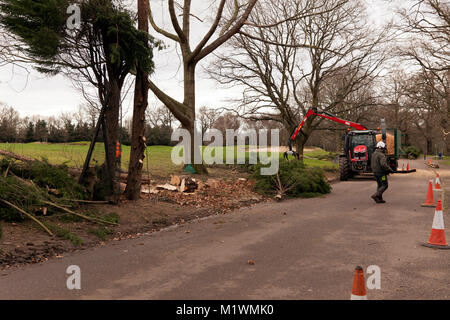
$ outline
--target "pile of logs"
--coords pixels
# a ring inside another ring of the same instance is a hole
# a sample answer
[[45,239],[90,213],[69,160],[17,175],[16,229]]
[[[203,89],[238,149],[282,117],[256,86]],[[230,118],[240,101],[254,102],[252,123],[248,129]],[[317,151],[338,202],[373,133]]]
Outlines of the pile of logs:
[[154,186],[144,184],[141,190],[142,193],[147,194],[156,194],[160,191],[164,190],[183,193],[187,194],[191,194],[206,188],[218,188],[219,184],[217,180],[213,179],[209,179],[205,182],[194,178],[174,175],[171,175],[170,182],[165,184],[161,184]]

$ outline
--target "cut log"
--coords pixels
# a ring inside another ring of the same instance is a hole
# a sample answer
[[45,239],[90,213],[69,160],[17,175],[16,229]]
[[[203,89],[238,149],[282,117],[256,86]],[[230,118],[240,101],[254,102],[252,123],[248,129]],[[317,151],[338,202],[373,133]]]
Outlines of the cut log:
[[181,184],[181,180],[179,176],[175,175],[171,175],[171,179],[170,184],[176,186],[180,186]]
[[185,179],[182,179],[181,183],[178,189],[179,192],[184,192],[186,190]]
[[178,189],[178,188],[169,184],[165,184],[163,185],[157,185],[156,188],[158,190],[162,190],[177,191]]
[[146,194],[158,194],[159,192],[156,188],[148,186],[142,186],[141,191],[141,193]]
[[198,184],[194,179],[187,177],[189,178],[183,178],[180,185],[180,186],[178,190],[180,191],[178,192],[193,193],[198,189]]
[[195,192],[198,188],[198,184],[191,178],[186,178],[185,180],[184,178],[185,184],[185,188],[184,192],[191,193]]

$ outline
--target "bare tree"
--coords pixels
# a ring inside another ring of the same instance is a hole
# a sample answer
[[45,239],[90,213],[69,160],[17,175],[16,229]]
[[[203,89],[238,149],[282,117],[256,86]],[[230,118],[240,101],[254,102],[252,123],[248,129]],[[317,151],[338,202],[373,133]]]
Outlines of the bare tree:
[[5,142],[17,142],[17,137],[18,129],[20,122],[20,118],[18,113],[11,107],[9,107],[0,103],[0,141]]
[[[115,151],[119,133],[119,120],[122,89],[126,80],[137,64],[146,65],[148,71],[152,70],[151,48],[144,45],[153,40],[135,28],[132,14],[124,9],[120,0],[91,0],[78,2],[81,9],[81,25],[77,28],[67,28],[66,23],[69,16],[63,2],[45,2],[21,3],[10,1],[1,1],[2,15],[1,23],[9,32],[19,39],[23,47],[18,47],[27,57],[27,62],[32,64],[38,71],[51,75],[61,72],[82,87],[88,83],[96,89],[102,110],[96,132],[102,127],[103,136],[105,143],[105,165],[107,174],[103,177],[110,186],[111,191],[118,195],[118,189],[115,185],[113,179],[116,155]],[[82,183],[87,171],[95,140],[89,150],[80,179]],[[54,16],[49,15],[50,10]]]
[[[220,0],[216,12],[215,17],[209,29],[195,47],[191,47],[191,23],[193,19],[197,19],[201,21],[192,11],[191,0],[184,0],[181,6],[173,0],[168,0],[168,11],[174,32],[164,30],[156,24],[150,7],[149,14],[150,22],[154,30],[158,33],[171,40],[176,42],[181,51],[184,79],[184,97],[183,102],[179,102],[165,93],[151,80],[149,83],[150,88],[153,92],[171,111],[180,122],[185,129],[189,130],[192,137],[194,137],[196,113],[196,94],[195,96],[196,83],[195,79],[197,66],[200,61],[209,55],[226,42],[234,35],[238,32],[245,23],[258,0],[250,0],[245,4],[240,4],[238,0],[234,0],[233,4],[228,6],[231,10],[231,17],[227,19],[224,11],[229,0]],[[192,163],[196,158],[200,158],[200,146],[195,145],[194,139],[191,139],[191,150],[185,154],[190,154]],[[197,171],[202,172],[206,170],[203,165],[196,165]]]
[[414,74],[408,78],[403,89],[406,100],[410,120],[421,137],[425,138],[425,145],[424,152],[430,155],[433,151],[433,142],[446,139],[437,125],[442,118],[441,106],[446,104],[445,99],[434,88],[440,82],[437,78],[432,76],[436,73],[425,70],[423,70]]
[[[145,112],[148,106],[148,101],[149,81],[148,83],[149,72],[141,66],[140,62],[138,60],[137,65],[134,98],[134,106],[132,124],[131,147],[127,183],[125,194],[129,200],[135,200],[140,198],[141,186],[142,171],[145,155],[146,144],[145,131]],[[149,0],[138,0],[137,4],[138,10],[138,29],[148,34],[149,30],[148,14],[149,6]]]
[[[219,130],[222,134],[224,144],[226,141],[226,131],[227,129],[237,131],[241,128],[242,124],[241,118],[236,115],[237,114],[230,112],[228,112],[224,114],[219,116],[213,124],[212,126],[213,128]],[[236,136],[235,139],[237,139]]]
[[378,87],[382,94],[377,101],[379,106],[378,111],[378,116],[389,120],[389,127],[398,128],[401,132],[405,133],[402,145],[410,145],[409,134],[413,125],[412,120],[412,114],[410,109],[409,102],[406,92],[409,80],[408,74],[402,69],[395,68],[390,70],[389,74],[382,78]]
[[[357,0],[342,0],[302,1],[275,0],[261,4],[261,8],[252,12],[250,19],[254,22],[251,29],[245,28],[230,43],[229,52],[219,56],[217,66],[210,74],[221,83],[227,85],[240,85],[244,87],[242,100],[234,102],[240,106],[239,114],[243,117],[258,120],[272,120],[280,122],[290,132],[297,126],[300,119],[310,107],[316,107],[324,111],[344,114],[349,111],[372,104],[373,98],[360,95],[361,100],[355,101],[355,93],[370,85],[377,74],[386,57],[380,50],[388,35],[389,26],[379,31],[373,29],[367,22],[365,8],[362,2]],[[297,151],[302,155],[304,146],[313,131],[320,122],[311,118],[303,128],[297,142]],[[292,19],[288,17],[302,17],[297,19]]]
[[408,57],[414,60],[425,68],[431,71],[450,71],[450,3],[445,0],[414,0],[412,6],[408,9],[404,9],[399,12],[402,19],[402,24],[398,27],[409,36],[406,41],[407,45],[403,48],[403,57]]
[[219,110],[206,107],[207,106],[203,106],[199,109],[198,118],[200,124],[202,136],[204,136],[207,130],[209,129],[213,129],[216,122],[219,117],[221,112]]
[[169,109],[164,106],[159,106],[161,107],[147,109],[146,115],[147,121],[152,127],[161,126],[170,127],[171,129],[176,120],[175,120],[173,115],[170,111]]
[[450,114],[450,9],[450,2],[441,0],[414,0],[414,5],[407,9],[400,11],[402,22],[399,28],[407,34],[406,45],[401,46],[399,52],[400,56],[411,60],[423,70],[423,74],[428,79],[432,79],[429,88],[444,99],[444,103],[436,107],[441,107],[442,116],[439,122],[444,133],[449,128]]

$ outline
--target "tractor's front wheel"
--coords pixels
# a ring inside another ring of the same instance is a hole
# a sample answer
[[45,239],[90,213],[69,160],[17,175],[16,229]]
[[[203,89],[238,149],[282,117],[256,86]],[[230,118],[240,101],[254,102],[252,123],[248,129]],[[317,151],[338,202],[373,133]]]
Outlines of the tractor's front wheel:
[[348,159],[345,157],[340,157],[339,161],[340,173],[340,181],[346,181],[350,178],[351,174],[350,169],[350,165]]

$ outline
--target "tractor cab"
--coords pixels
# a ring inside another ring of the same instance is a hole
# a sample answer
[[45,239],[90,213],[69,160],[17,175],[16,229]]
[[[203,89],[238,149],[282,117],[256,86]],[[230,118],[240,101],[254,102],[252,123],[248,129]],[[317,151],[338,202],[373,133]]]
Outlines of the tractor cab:
[[376,132],[371,130],[363,130],[361,131],[354,131],[348,132],[345,138],[345,145],[344,147],[345,155],[348,155],[349,163],[353,172],[363,173],[367,172],[371,172],[370,160],[373,153],[375,149],[376,143]]

